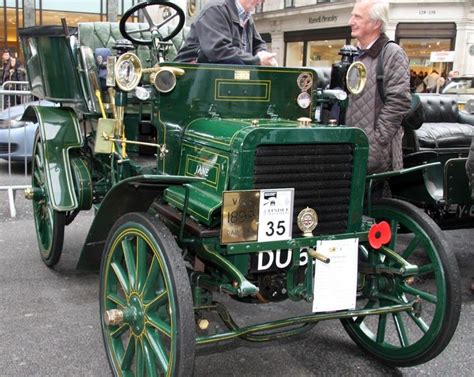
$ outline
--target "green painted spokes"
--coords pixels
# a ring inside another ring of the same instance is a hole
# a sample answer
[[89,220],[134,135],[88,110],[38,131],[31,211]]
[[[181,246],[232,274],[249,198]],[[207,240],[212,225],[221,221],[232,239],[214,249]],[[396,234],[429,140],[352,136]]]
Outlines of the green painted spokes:
[[[364,284],[358,304],[358,308],[375,308],[418,300],[417,308],[421,308],[421,313],[406,312],[367,317],[361,317],[342,321],[345,327],[351,337],[360,345],[375,356],[392,365],[407,366],[425,362],[433,358],[445,348],[453,334],[459,318],[460,306],[458,271],[455,258],[450,252],[440,230],[433,221],[414,207],[401,201],[386,199],[373,206],[371,215],[378,221],[383,220],[389,222],[392,230],[392,239],[388,246],[387,253],[370,250],[368,245],[361,245],[360,259],[370,266],[377,266],[379,273],[364,272]],[[403,267],[415,272],[404,276],[400,273],[393,273]],[[403,263],[397,255],[401,256],[408,264]],[[398,254],[390,256],[390,251],[394,251]]]
[[117,239],[110,261],[106,276],[108,288],[105,293],[105,304],[106,310],[117,309],[123,312],[123,321],[116,325],[108,326],[109,337],[120,368],[123,372],[129,372],[139,375],[155,376],[168,374],[171,355],[172,335],[174,320],[171,315],[170,294],[170,283],[164,275],[164,266],[162,261],[147,236],[139,230],[133,229],[128,229]]
[[46,265],[50,267],[54,266],[58,262],[61,255],[63,242],[65,222],[65,214],[56,211],[52,208],[47,189],[46,167],[44,147],[38,134],[35,141],[32,174],[32,189],[37,192],[33,201],[33,212],[37,237],[41,256]]
[[195,346],[194,315],[190,284],[180,250],[170,232],[160,220],[142,213],[130,213],[121,217],[114,225],[109,234],[102,259],[101,268],[100,306],[104,341],[110,365],[115,375],[136,376],[188,376],[193,367]]

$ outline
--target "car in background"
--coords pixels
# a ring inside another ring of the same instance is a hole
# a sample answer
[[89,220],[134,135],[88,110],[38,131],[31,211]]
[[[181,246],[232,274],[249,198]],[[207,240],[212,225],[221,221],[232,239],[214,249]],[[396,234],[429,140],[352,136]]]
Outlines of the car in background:
[[471,106],[466,107],[466,103],[470,100],[474,100],[474,75],[472,76],[463,76],[455,77],[448,83],[444,87],[441,92],[442,94],[455,95],[456,97],[459,109],[465,111],[473,113],[474,112],[474,108]]
[[21,120],[23,114],[25,110],[29,105],[54,106],[54,102],[44,101],[36,101],[10,107],[0,112],[0,159],[15,161],[31,161],[35,136],[39,124]]

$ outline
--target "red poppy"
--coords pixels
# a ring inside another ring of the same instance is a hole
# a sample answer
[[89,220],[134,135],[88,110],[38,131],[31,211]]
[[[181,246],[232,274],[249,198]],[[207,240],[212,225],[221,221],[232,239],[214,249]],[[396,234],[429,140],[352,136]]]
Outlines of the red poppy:
[[386,221],[382,221],[382,222],[372,225],[369,231],[368,238],[369,243],[372,248],[376,249],[380,249],[382,245],[386,244],[390,241],[391,237],[391,230],[390,226]]

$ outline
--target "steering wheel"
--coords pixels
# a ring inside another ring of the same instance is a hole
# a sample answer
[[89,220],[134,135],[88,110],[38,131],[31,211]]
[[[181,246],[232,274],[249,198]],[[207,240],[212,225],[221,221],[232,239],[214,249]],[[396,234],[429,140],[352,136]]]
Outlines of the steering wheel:
[[[152,45],[155,38],[159,38],[159,42],[165,42],[176,36],[183,27],[185,20],[185,16],[183,10],[177,5],[171,2],[160,0],[148,0],[137,4],[126,11],[122,17],[119,24],[119,28],[122,35],[133,43],[140,45]],[[126,31],[126,23],[132,15],[141,10],[145,20],[148,25],[148,28],[139,28],[135,30]],[[169,10],[170,15],[159,24],[155,24],[150,15],[147,8],[155,5],[159,5],[163,8]],[[177,26],[172,31],[169,35],[163,37],[159,32],[160,29],[176,17],[179,17],[179,21]],[[151,32],[151,39],[136,38],[132,35],[141,33],[144,32]]]

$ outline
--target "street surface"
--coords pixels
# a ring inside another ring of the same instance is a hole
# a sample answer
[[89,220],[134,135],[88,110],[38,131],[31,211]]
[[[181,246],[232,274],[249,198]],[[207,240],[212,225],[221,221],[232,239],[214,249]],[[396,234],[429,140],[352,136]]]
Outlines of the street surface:
[[[92,212],[81,213],[71,225],[67,227],[62,258],[54,269],[47,268],[41,260],[38,252],[30,202],[24,199],[20,191],[16,200],[17,218],[10,218],[6,191],[0,191],[0,376],[111,376],[102,341],[99,319],[98,286],[98,274],[76,271],[75,266],[92,219]],[[322,322],[305,334],[282,340],[256,344],[237,339],[197,348],[194,376],[417,376],[421,375],[440,376],[471,376],[474,368],[474,332],[472,322],[474,318],[474,296],[469,289],[471,279],[474,275],[474,230],[457,230],[444,232],[455,253],[461,270],[463,303],[460,323],[452,341],[442,354],[424,365],[410,368],[388,368],[364,353],[351,340],[338,321]],[[230,304],[232,314],[239,312],[243,321],[267,320],[291,315],[293,302],[261,305],[239,303],[225,298],[215,297]],[[0,161],[0,185],[28,183],[29,178],[23,176],[23,166],[14,167],[12,177],[8,177],[6,163]]]

